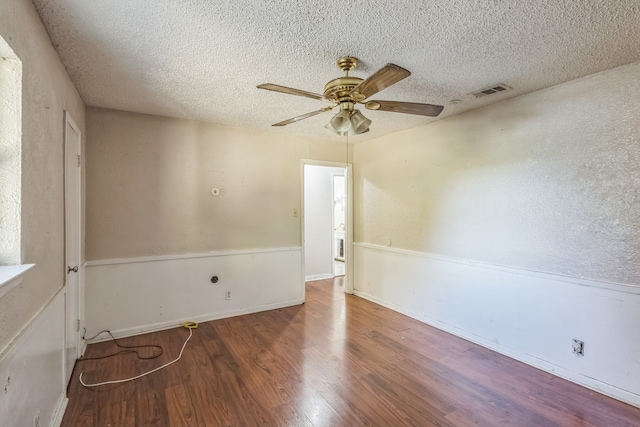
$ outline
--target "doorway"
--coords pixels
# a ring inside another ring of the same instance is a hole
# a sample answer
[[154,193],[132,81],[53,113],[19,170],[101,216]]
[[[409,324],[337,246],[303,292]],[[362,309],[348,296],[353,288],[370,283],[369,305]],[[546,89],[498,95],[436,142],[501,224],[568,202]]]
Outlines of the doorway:
[[302,160],[302,189],[303,195],[302,220],[303,273],[305,281],[326,279],[344,275],[345,292],[352,293],[352,285],[350,270],[352,233],[351,184],[351,164],[340,163]]

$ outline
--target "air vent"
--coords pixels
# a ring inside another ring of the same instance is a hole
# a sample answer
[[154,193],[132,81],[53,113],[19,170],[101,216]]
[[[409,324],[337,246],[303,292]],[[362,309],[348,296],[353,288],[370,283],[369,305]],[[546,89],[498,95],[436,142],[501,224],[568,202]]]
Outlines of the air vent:
[[474,96],[474,97],[479,98],[487,96],[506,91],[512,89],[512,88],[508,86],[503,84],[501,84],[491,87],[490,87],[470,94]]

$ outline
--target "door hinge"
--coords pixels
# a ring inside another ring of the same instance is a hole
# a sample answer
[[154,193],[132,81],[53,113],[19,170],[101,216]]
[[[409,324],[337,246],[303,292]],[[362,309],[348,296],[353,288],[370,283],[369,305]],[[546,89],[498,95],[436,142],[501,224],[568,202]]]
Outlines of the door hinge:
[[81,165],[81,155],[77,155],[77,167],[80,167]]
[[75,332],[79,332],[81,327],[81,323],[80,319],[77,319],[77,331]]

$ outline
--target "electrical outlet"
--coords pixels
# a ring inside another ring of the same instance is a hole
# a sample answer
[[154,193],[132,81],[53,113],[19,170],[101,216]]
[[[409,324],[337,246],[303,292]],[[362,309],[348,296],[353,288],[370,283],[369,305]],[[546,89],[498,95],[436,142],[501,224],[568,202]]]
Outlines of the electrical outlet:
[[299,216],[298,211],[297,207],[296,209],[295,207],[293,210],[293,217],[296,218]]
[[572,347],[573,349],[573,353],[579,356],[584,356],[584,342],[577,339],[573,339],[573,343]]
[[38,410],[35,415],[34,418],[34,427],[40,427],[40,411]]
[[231,291],[225,291],[225,300],[231,300]]

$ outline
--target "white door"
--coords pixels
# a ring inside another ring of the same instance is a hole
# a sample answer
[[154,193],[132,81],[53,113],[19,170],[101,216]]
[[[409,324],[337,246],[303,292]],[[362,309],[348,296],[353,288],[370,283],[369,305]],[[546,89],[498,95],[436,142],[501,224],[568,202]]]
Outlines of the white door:
[[68,384],[80,347],[80,288],[79,271],[80,267],[81,211],[81,134],[68,112],[65,112],[65,228],[65,270],[66,274],[65,289],[65,306],[66,312],[65,319],[65,385]]

